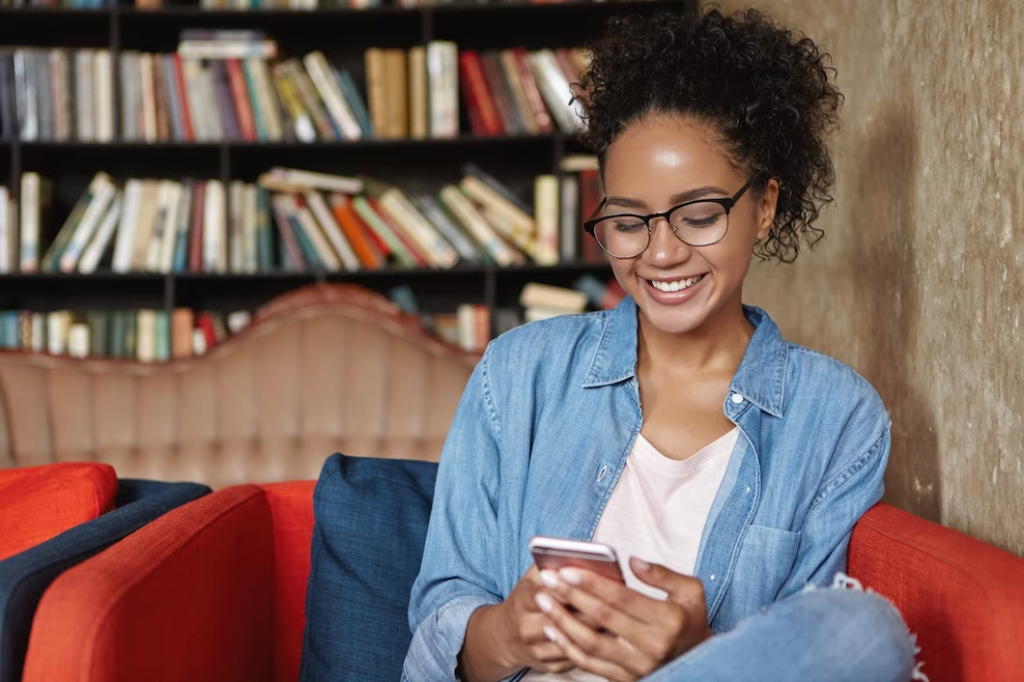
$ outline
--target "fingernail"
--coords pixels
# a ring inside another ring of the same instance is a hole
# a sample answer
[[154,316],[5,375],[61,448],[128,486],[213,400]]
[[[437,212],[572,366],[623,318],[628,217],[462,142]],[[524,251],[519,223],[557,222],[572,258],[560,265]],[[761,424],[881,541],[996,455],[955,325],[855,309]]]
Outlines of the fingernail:
[[541,579],[546,588],[553,589],[557,588],[559,582],[557,574],[554,571],[546,570],[541,572]]
[[552,625],[546,625],[543,627],[543,631],[548,640],[552,642],[557,642],[557,631]]
[[581,581],[581,577],[578,571],[572,568],[561,568],[558,575],[566,582],[572,585],[579,585]]
[[632,559],[636,567],[644,571],[650,570],[650,564],[646,561],[638,557],[633,556]]
[[552,609],[553,605],[549,597],[542,593],[537,593],[535,596],[535,600],[537,604],[541,611],[545,613],[549,613]]

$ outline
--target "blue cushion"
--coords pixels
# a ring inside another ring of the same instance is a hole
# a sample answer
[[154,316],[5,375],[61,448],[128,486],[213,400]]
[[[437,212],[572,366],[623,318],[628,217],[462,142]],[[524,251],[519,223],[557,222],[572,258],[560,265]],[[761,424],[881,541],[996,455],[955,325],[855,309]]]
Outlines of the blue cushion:
[[122,479],[119,484],[115,510],[69,530],[37,546],[0,562],[0,682],[19,682],[21,678],[33,618],[43,593],[62,572],[86,560],[171,510],[211,492],[207,486],[190,483],[169,483],[153,481]]
[[311,568],[306,601],[306,622],[300,679],[306,682],[348,680],[392,682],[401,678],[402,665],[411,640],[408,622],[408,607],[412,585],[419,571],[433,497],[437,465],[429,462],[347,457],[337,453],[327,460],[315,489]]

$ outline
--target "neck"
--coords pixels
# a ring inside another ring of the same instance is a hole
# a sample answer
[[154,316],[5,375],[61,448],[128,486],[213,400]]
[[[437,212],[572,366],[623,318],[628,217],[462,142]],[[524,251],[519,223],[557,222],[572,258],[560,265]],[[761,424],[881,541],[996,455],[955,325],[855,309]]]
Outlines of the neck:
[[740,364],[754,329],[743,313],[742,306],[738,297],[735,303],[727,306],[708,319],[698,328],[682,334],[665,332],[654,327],[641,309],[638,313],[639,330],[638,365],[661,372],[692,374],[710,371],[715,372],[724,370],[733,374]]

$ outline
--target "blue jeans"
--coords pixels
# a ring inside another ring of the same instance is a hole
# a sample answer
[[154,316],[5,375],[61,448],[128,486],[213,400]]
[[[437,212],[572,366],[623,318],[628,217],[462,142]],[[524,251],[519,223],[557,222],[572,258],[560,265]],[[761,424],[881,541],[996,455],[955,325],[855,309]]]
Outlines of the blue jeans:
[[743,620],[731,631],[715,636],[645,679],[650,682],[905,682],[911,679],[914,667],[914,645],[898,611],[882,597],[871,593],[841,589],[819,589],[786,598]]

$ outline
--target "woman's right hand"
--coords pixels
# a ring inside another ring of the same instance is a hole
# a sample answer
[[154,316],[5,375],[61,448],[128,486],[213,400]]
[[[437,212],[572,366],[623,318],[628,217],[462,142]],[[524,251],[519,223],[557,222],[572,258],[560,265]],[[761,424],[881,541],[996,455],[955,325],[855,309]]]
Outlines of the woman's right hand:
[[540,581],[539,570],[534,565],[520,580],[501,604],[483,607],[474,612],[470,619],[463,649],[459,657],[460,678],[465,682],[482,682],[502,679],[526,667],[536,671],[559,673],[568,671],[575,667],[558,646],[545,635],[544,627],[553,625],[551,619],[542,612],[536,602],[536,595],[542,591],[550,599],[555,599]]

